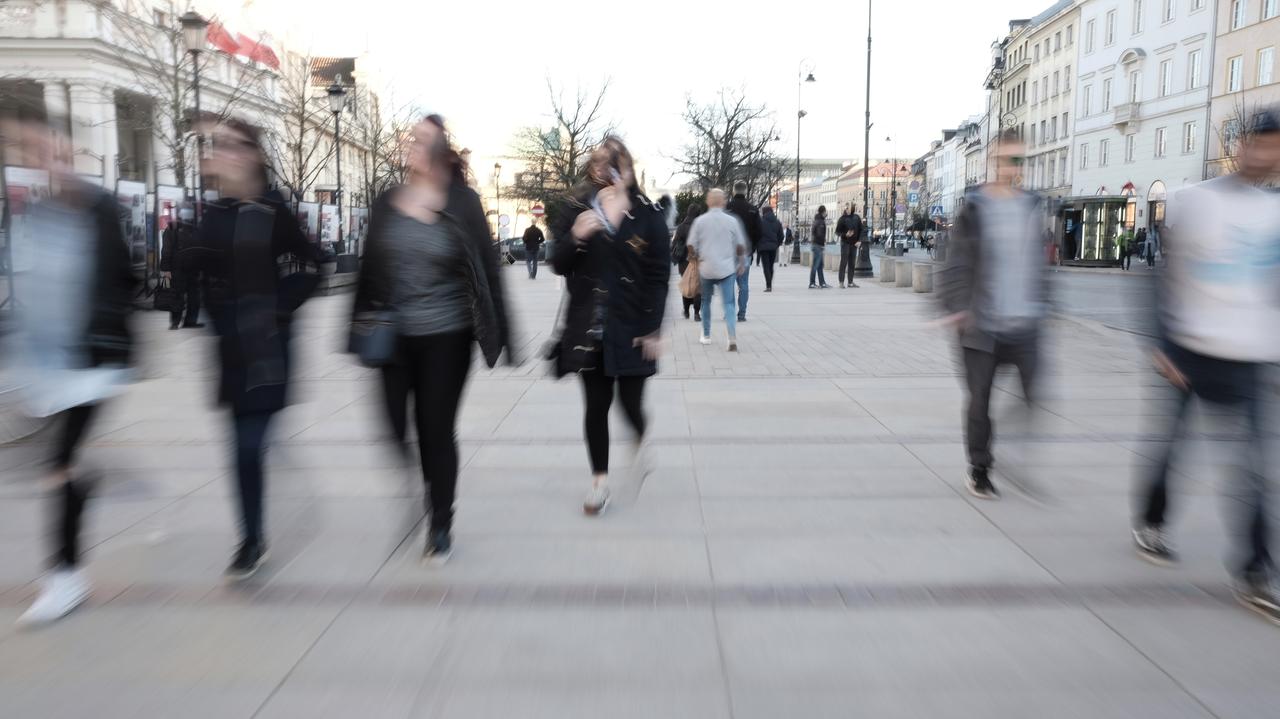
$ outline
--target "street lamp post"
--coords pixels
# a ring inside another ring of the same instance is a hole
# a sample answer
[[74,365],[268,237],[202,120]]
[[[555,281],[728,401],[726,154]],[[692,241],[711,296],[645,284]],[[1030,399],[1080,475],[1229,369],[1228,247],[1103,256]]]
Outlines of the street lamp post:
[[796,263],[801,262],[799,217],[800,203],[801,157],[800,143],[801,121],[808,113],[801,108],[803,84],[817,82],[811,70],[806,77],[802,68],[806,60],[801,60],[798,66],[797,81],[797,93],[798,97],[797,112],[796,180],[793,201],[793,213],[792,222],[794,240],[792,254],[792,261]]
[[341,150],[340,117],[346,103],[347,93],[342,84],[342,78],[340,74],[335,76],[334,82],[327,90],[328,101],[330,109],[334,116],[335,128],[334,151],[335,151],[337,182],[336,197],[338,226],[337,247],[345,254],[346,249],[343,240],[343,193],[341,167]]
[[204,51],[207,41],[208,21],[193,10],[188,10],[179,19],[183,34],[186,48],[192,59],[193,75],[193,88],[195,108],[194,124],[197,142],[197,191],[195,221],[197,227],[202,219],[203,212],[204,192],[202,163],[204,151],[204,137],[202,119],[200,91],[200,77],[199,56]]
[[[897,192],[898,188],[897,175],[899,161],[895,151],[895,156],[893,162],[890,191],[889,195],[890,199],[890,203],[888,209],[888,218],[889,240],[893,240],[896,228],[896,218]],[[885,141],[887,144],[892,143],[892,139],[886,136]]]
[[495,235],[497,240],[501,241],[501,231],[500,192],[500,186],[499,181],[502,167],[500,163],[495,162],[494,167],[495,205]]
[[[864,162],[864,201],[863,206],[864,214],[869,215],[871,210],[869,179],[869,140],[872,123],[870,117],[872,41],[871,27],[872,15],[872,0],[868,0],[867,70],[865,93]],[[870,257],[870,242],[872,235],[869,216],[863,220],[867,231],[867,241],[862,242],[855,257],[854,276],[860,278],[867,278],[875,276]]]

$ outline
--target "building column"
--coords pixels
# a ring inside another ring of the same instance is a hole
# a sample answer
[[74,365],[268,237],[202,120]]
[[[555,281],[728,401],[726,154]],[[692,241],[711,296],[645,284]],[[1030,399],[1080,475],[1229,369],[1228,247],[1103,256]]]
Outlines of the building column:
[[70,86],[70,101],[71,133],[74,150],[81,152],[74,159],[74,168],[77,173],[102,176],[103,188],[113,189],[117,177],[116,162],[118,151],[118,141],[114,92],[109,88],[102,88],[77,84]]

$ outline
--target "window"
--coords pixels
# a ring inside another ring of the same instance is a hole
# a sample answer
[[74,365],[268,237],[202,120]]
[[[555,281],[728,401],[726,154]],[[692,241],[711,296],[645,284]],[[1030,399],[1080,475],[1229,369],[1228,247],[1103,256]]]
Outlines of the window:
[[1094,44],[1096,25],[1096,21],[1091,19],[1086,24],[1084,40],[1086,53],[1092,53],[1094,50]]
[[1184,123],[1183,134],[1183,154],[1190,154],[1195,152],[1198,144],[1198,127],[1195,121]]
[[1050,141],[1050,139],[1047,130],[1047,121],[1043,119],[1040,123],[1040,129],[1041,143],[1046,143]]
[[1156,128],[1155,137],[1155,149],[1154,156],[1158,158],[1165,157],[1167,146],[1166,148],[1167,131],[1165,127]]
[[1080,163],[1080,170],[1086,170],[1089,168],[1089,148],[1088,143],[1081,143],[1079,147]]
[[1189,53],[1188,58],[1188,89],[1193,89],[1199,87],[1200,83],[1202,62],[1202,50],[1194,50]]
[[1060,72],[1056,70],[1053,74],[1053,96],[1058,96],[1060,92]]
[[1062,32],[1056,32],[1054,38],[1054,51],[1057,52],[1061,50],[1062,46]]
[[1031,98],[1031,102],[1034,104],[1039,101],[1039,81],[1032,81]]
[[1270,19],[1280,14],[1280,0],[1263,0],[1262,15],[1262,20]]
[[1034,61],[1039,63],[1041,54],[1041,49],[1039,43],[1037,43],[1034,48]]
[[1231,6],[1231,30],[1237,30],[1244,26],[1246,20],[1247,0],[1233,0]]
[[1241,90],[1242,78],[1242,56],[1236,56],[1228,60],[1227,81],[1227,92],[1237,92]]
[[168,27],[167,14],[160,10],[153,10],[153,16],[154,24],[158,27]]
[[1067,137],[1070,135],[1068,122],[1069,118],[1069,112],[1064,112],[1062,116],[1062,120],[1063,138]]
[[1056,175],[1056,156],[1052,154],[1049,158],[1048,163],[1047,179],[1048,183],[1052,183]]
[[1050,119],[1050,140],[1055,142],[1058,138],[1058,118],[1055,116]]
[[1172,71],[1172,60],[1163,60],[1160,65],[1160,83],[1159,96],[1164,97],[1170,95],[1172,91],[1173,72]]
[[1104,139],[1099,141],[1099,153],[1098,164],[1101,168],[1107,166],[1109,162],[1109,139]]
[[1257,85],[1261,86],[1271,84],[1274,80],[1275,46],[1261,49],[1258,53]]
[[1068,164],[1068,150],[1065,149],[1061,151],[1059,165],[1061,175],[1058,183],[1061,185],[1067,184],[1068,172],[1069,169]]
[[1102,110],[1104,113],[1110,110],[1112,105],[1112,78],[1103,79],[1102,88]]
[[1030,129],[1030,134],[1029,145],[1033,147],[1036,145],[1036,127],[1033,122]]
[[[1074,39],[1073,26],[1069,25],[1065,31],[1066,35],[1066,39],[1065,41],[1067,46],[1073,45]],[[1270,1],[1275,2],[1275,0]]]
[[1091,115],[1092,110],[1091,106],[1092,100],[1092,85],[1087,85],[1083,88],[1082,95],[1081,107],[1080,109],[1082,117],[1087,117]]
[[1134,161],[1136,142],[1136,135],[1131,134],[1125,136],[1125,161],[1130,163]]
[[1162,21],[1166,23],[1173,21],[1175,14],[1175,0],[1163,0]]
[[1115,41],[1116,23],[1116,10],[1107,11],[1105,18],[1104,33],[1104,46],[1109,46],[1113,45]]
[[1070,91],[1071,87],[1071,66],[1068,64],[1063,72],[1063,82],[1064,92]]
[[1131,103],[1139,102],[1141,98],[1141,72],[1137,71],[1132,71],[1129,76],[1129,94],[1128,101]]
[[1192,11],[1200,10],[1204,8],[1204,0],[1192,0],[1191,7]]
[[1143,0],[1133,0],[1133,34],[1139,34],[1143,32],[1144,26],[1144,4]]
[[1236,153],[1237,145],[1241,132],[1240,121],[1237,119],[1230,119],[1225,122],[1223,126],[1222,136],[1223,152],[1224,156],[1234,156]]

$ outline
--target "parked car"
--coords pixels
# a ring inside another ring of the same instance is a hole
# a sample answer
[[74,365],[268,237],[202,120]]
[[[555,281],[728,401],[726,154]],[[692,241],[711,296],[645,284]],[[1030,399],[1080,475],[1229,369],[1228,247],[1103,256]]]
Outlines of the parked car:
[[[503,242],[506,250],[517,262],[523,262],[526,258],[526,249],[522,238],[512,238]],[[545,262],[547,258],[548,243],[544,242],[540,247],[538,253],[538,258],[539,262]]]

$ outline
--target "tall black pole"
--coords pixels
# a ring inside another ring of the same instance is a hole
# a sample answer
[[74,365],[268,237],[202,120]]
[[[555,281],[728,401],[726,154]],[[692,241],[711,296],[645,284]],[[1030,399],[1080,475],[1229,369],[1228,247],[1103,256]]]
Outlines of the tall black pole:
[[336,201],[338,226],[337,245],[345,253],[346,249],[343,243],[343,212],[342,207],[343,193],[341,169],[341,151],[340,118],[341,110],[334,112],[335,122],[335,146],[337,181]]
[[197,192],[195,218],[195,226],[199,226],[202,220],[204,196],[203,171],[202,166],[205,140],[204,139],[200,92],[199,50],[191,50],[193,66],[193,85],[195,105],[195,123],[197,143]]
[[798,264],[801,258],[800,247],[800,229],[799,225],[801,165],[801,153],[800,138],[802,121],[804,114],[801,104],[803,78],[802,73],[798,73],[797,92],[798,101],[797,106],[797,138],[796,161],[796,174],[795,193],[793,199],[793,210],[792,229],[794,240],[792,255],[792,261]]
[[870,241],[873,230],[870,224],[870,211],[871,207],[869,181],[869,148],[871,124],[870,115],[872,41],[871,25],[872,21],[872,0],[868,0],[867,64],[864,139],[864,216],[864,228],[866,228],[866,241],[863,241],[856,255],[854,273],[858,277],[873,277],[874,273],[870,259]]

